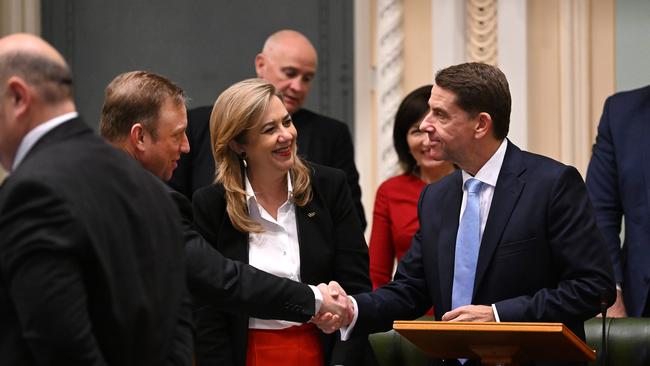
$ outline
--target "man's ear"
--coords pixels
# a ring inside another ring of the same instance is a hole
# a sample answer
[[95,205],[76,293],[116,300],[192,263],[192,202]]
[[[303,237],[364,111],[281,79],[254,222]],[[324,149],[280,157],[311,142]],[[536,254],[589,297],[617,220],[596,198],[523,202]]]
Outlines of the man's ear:
[[144,128],[141,123],[137,122],[132,125],[129,136],[129,140],[131,144],[134,149],[141,152],[146,149],[145,144],[145,132]]
[[34,97],[33,93],[34,93],[33,89],[21,78],[16,76],[12,76],[6,81],[6,86],[9,102],[14,114],[16,117],[25,114],[32,102]]
[[230,149],[236,153],[238,155],[239,155],[244,151],[244,147],[239,143],[234,140],[229,141],[229,145]]
[[256,74],[258,78],[263,78],[264,76],[264,67],[266,62],[265,57],[262,53],[260,53],[256,55],[255,60],[255,66]]
[[478,115],[476,128],[475,131],[476,136],[480,138],[484,137],[487,134],[493,129],[493,122],[491,117],[488,113],[484,112],[480,112]]

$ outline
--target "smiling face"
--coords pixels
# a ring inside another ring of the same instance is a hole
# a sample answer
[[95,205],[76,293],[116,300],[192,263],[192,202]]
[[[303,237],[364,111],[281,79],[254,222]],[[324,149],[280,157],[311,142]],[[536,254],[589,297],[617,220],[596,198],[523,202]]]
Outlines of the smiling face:
[[247,131],[244,136],[244,143],[239,145],[238,150],[246,152],[249,175],[259,179],[283,177],[295,163],[296,139],[297,133],[290,116],[283,103],[277,96],[273,96],[262,118]]
[[144,131],[144,149],[138,159],[146,169],[155,175],[166,181],[170,179],[180,157],[181,153],[188,153],[190,150],[189,143],[185,133],[187,125],[186,109],[184,105],[168,98],[163,104],[159,112],[159,116],[156,129],[157,135],[155,139],[150,133]]
[[417,122],[410,127],[407,133],[406,139],[410,154],[412,155],[415,160],[418,167],[423,170],[429,170],[448,165],[450,164],[447,162],[434,159],[433,149],[431,147],[431,143],[427,134],[419,129],[421,122]]
[[430,108],[429,112],[420,125],[420,130],[427,133],[430,143],[431,150],[429,155],[432,159],[439,160],[448,160],[453,162],[463,168],[468,157],[467,151],[472,149],[472,145],[475,135],[478,122],[478,116],[471,116],[456,104],[456,97],[453,92],[444,89],[434,85],[431,92],[431,96],[428,103]]

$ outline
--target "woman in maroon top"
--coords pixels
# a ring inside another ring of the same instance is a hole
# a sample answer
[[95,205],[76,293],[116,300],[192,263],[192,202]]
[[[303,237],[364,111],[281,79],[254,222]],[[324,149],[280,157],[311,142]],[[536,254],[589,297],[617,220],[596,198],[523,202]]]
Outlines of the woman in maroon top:
[[430,144],[427,134],[419,131],[419,124],[428,112],[428,102],[432,85],[425,85],[413,91],[404,98],[396,112],[393,134],[393,141],[403,173],[388,179],[381,184],[376,195],[369,248],[370,264],[370,274],[374,289],[391,281],[395,259],[399,260],[410,246],[412,237],[418,228],[417,205],[421,190],[428,183],[434,182],[453,171],[455,166],[449,162],[432,160]]

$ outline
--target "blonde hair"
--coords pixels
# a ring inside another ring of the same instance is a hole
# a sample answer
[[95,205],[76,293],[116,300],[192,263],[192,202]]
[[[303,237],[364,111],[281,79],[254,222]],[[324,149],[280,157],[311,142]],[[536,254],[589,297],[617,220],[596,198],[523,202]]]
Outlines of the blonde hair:
[[[247,208],[246,195],[244,180],[245,169],[237,153],[230,148],[230,141],[245,143],[245,135],[247,131],[252,129],[261,119],[266,111],[273,97],[282,97],[274,86],[265,80],[255,78],[245,80],[232,85],[219,96],[214,104],[210,119],[211,144],[217,173],[214,183],[221,183],[225,190],[225,196],[228,216],[236,229],[243,232],[262,232],[264,228],[260,224],[250,218]],[[294,164],[290,169],[290,174],[293,186],[293,193],[292,202],[299,206],[304,206],[311,200],[312,194],[309,169],[297,155],[294,146]]]

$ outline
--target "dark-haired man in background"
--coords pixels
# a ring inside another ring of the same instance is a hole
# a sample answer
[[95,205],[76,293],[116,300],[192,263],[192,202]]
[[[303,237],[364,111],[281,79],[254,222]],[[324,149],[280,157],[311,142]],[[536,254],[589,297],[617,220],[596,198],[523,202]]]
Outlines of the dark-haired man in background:
[[[545,157],[520,150],[506,138],[509,129],[511,100],[508,83],[505,76],[498,68],[480,63],[464,63],[437,72],[429,101],[430,111],[419,127],[428,134],[435,159],[452,161],[462,169],[423,189],[418,208],[420,226],[407,253],[402,257],[393,281],[371,293],[354,295],[350,303],[355,312],[352,332],[367,333],[391,329],[393,320],[417,318],[433,305],[436,320],[448,321],[562,322],[581,338],[585,337],[583,322],[598,314],[602,296],[611,304],[616,296],[613,272],[582,178],[576,169]],[[326,323],[320,325],[327,330],[333,329]]]

